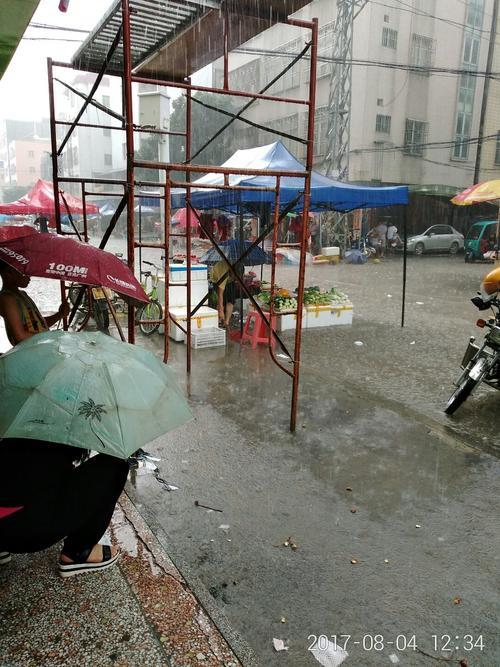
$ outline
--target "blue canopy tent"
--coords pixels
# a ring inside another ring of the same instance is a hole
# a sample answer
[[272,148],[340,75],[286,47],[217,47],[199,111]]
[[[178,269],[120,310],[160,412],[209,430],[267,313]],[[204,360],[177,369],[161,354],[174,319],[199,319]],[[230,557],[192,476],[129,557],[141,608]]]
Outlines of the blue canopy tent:
[[[271,212],[275,201],[275,192],[262,190],[257,188],[276,188],[276,176],[263,175],[255,176],[232,174],[228,176],[228,185],[249,188],[234,190],[221,188],[225,183],[225,175],[221,173],[209,173],[194,181],[191,188],[190,203],[195,209],[216,209],[239,213],[241,221],[243,210]],[[409,201],[409,188],[405,186],[375,187],[342,183],[331,179],[313,171],[311,181],[310,211],[316,212],[328,210],[341,212],[398,205],[407,205]],[[236,151],[221,167],[233,169],[271,171],[278,172],[305,172],[305,166],[279,141],[268,145]],[[280,180],[280,206],[283,211],[302,210],[305,178],[282,176]],[[404,221],[404,254],[402,311],[401,324],[404,327],[406,281],[407,251],[406,239],[407,235],[406,215]],[[171,204],[173,209],[186,207],[186,192],[183,190],[171,193]],[[205,186],[197,189],[196,184]],[[242,241],[242,232],[240,228],[240,236]]]
[[[313,171],[311,186],[311,211],[331,210],[346,212],[362,208],[372,208],[408,204],[409,193],[407,186],[389,187],[375,187],[346,184],[333,180]],[[218,189],[224,182],[224,174],[210,173],[193,182],[191,193],[191,204],[198,209],[216,209],[235,211],[241,206],[267,203],[272,205],[274,201],[274,192]],[[229,168],[235,168],[277,171],[305,171],[304,167],[287,149],[280,141],[269,145],[237,151],[221,166]],[[303,192],[305,180],[301,178],[281,177],[280,202],[284,208],[294,201]],[[261,188],[276,186],[276,176],[250,176],[230,175],[228,185]],[[181,208],[185,206],[185,192],[172,194],[172,208]],[[196,189],[196,184],[211,185],[213,189]],[[294,207],[300,209],[302,205],[301,201]]]

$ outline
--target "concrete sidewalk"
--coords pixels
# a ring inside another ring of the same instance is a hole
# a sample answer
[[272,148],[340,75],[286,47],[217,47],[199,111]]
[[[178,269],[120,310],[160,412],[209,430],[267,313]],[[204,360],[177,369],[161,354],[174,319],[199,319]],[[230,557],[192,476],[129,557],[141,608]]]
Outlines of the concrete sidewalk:
[[[119,566],[103,573],[82,575],[66,580],[60,579],[55,570],[59,550],[57,546],[46,551],[29,555],[14,555],[11,563],[0,568],[0,666],[5,667],[108,666],[188,667],[196,665],[237,667],[241,662],[211,618],[211,613],[204,608],[124,493],[116,510],[110,529],[111,540],[124,551]],[[233,635],[218,611],[214,611],[216,621],[248,665],[254,661],[237,637]]]

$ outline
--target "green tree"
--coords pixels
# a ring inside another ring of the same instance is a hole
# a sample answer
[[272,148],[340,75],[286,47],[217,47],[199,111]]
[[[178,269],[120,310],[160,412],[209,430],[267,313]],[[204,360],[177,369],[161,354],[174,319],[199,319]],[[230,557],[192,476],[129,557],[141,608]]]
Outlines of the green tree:
[[[192,110],[192,131],[191,135],[192,147],[191,154],[193,155],[230,120],[228,116],[207,108],[196,102],[196,100],[235,114],[238,110],[230,96],[199,92],[193,95]],[[217,165],[227,160],[238,147],[238,132],[241,122],[235,121],[218,137],[212,142],[193,160],[193,164],[206,164]],[[186,96],[182,95],[173,101],[170,127],[172,131],[184,132],[186,117]],[[185,142],[184,137],[170,136],[170,160],[174,163],[181,163],[185,161]]]
[[[135,159],[139,161],[152,161],[157,162],[159,158],[159,144],[160,134],[142,134],[139,149],[135,153]],[[159,182],[159,174],[157,170],[147,169],[137,169],[135,172],[135,178],[138,180],[152,181]]]

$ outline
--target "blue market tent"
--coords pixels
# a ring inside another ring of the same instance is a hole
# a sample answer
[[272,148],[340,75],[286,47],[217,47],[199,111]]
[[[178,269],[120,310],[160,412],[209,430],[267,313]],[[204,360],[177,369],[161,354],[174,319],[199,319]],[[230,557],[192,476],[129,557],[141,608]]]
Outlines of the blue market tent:
[[[311,211],[332,210],[344,212],[362,208],[372,208],[395,205],[404,205],[408,203],[408,190],[407,186],[387,187],[375,187],[346,184],[333,180],[313,171],[311,187]],[[191,204],[198,209],[213,209],[236,210],[238,206],[274,202],[274,193],[248,190],[230,190],[218,189],[224,182],[224,174],[210,173],[193,182],[193,188],[191,192]],[[304,167],[287,149],[280,141],[271,144],[250,149],[236,151],[222,166],[230,168],[252,169],[276,171],[305,171]],[[300,177],[281,177],[280,200],[282,206],[288,205],[303,191],[305,179]],[[229,185],[260,187],[275,187],[276,176],[256,176],[230,175]],[[181,208],[185,206],[185,192],[172,194],[172,208]],[[195,189],[197,184],[212,185],[213,189]],[[302,208],[302,201],[298,201],[297,208]]]

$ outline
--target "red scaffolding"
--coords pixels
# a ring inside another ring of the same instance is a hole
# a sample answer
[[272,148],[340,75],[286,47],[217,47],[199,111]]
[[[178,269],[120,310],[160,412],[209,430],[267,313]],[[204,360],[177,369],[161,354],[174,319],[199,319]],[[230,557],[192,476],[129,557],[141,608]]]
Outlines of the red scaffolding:
[[[293,350],[289,351],[283,339],[271,324],[275,319],[276,272],[277,250],[285,244],[278,243],[278,230],[280,223],[292,208],[301,213],[303,220],[307,220],[309,215],[313,160],[314,122],[318,36],[318,19],[307,21],[291,19],[278,12],[274,20],[311,31],[310,38],[301,54],[262,90],[254,92],[231,89],[229,83],[229,50],[235,46],[231,22],[235,9],[229,0],[211,0],[207,4],[211,9],[205,15],[195,17],[199,24],[204,19],[212,30],[214,20],[219,21],[223,39],[223,84],[221,88],[193,85],[189,79],[134,74],[137,63],[133,61],[133,26],[141,26],[141,11],[147,12],[151,0],[132,6],[135,0],[119,0],[102,22],[102,32],[107,31],[106,51],[100,64],[87,58],[88,67],[82,55],[72,64],[48,60],[48,70],[54,191],[58,192],[65,183],[79,184],[84,207],[83,222],[83,239],[88,242],[88,226],[85,206],[87,196],[108,194],[116,197],[117,193],[96,192],[88,187],[93,184],[121,187],[121,200],[100,243],[101,248],[105,247],[122,212],[127,210],[127,259],[130,270],[135,271],[135,248],[157,248],[165,251],[165,302],[164,316],[160,323],[164,325],[164,362],[169,359],[169,328],[172,324],[181,328],[186,336],[186,370],[190,374],[192,365],[191,334],[191,318],[206,301],[208,295],[197,304],[191,303],[191,226],[187,224],[184,235],[186,244],[186,274],[187,316],[185,329],[169,315],[169,255],[172,188],[184,189],[187,209],[198,215],[191,203],[192,189],[202,189],[203,185],[192,183],[192,174],[218,173],[224,175],[224,184],[219,189],[255,191],[259,189],[249,186],[231,186],[229,180],[230,175],[269,176],[275,177],[275,187],[260,189],[274,193],[274,207],[270,222],[236,262],[230,263],[211,231],[204,230],[222,259],[227,261],[234,278],[268,327],[269,335],[268,349],[273,362],[292,379],[290,430],[294,431],[296,426],[301,356],[302,326],[307,242],[307,224],[303,224],[298,245],[300,252],[298,278],[295,338]],[[307,153],[304,171],[273,171],[192,164],[192,91],[248,98],[249,102],[228,123],[238,119],[245,123],[241,113],[256,100],[305,105],[307,112]],[[103,179],[65,176],[60,174],[59,159],[76,126],[118,129],[114,126],[79,123],[88,105],[93,105],[118,120],[126,136],[127,169],[125,179]],[[173,132],[141,127],[133,122],[132,86],[135,82],[182,89],[186,97],[186,117],[185,132]],[[158,186],[157,182],[137,181],[134,171],[139,168],[159,171],[163,176],[158,197],[164,206],[164,231],[162,243],[148,243],[136,238],[134,210],[137,187]],[[255,247],[272,235],[271,295],[269,312],[263,310],[233,267]],[[76,91],[85,100],[73,122],[56,120],[54,80],[71,89],[69,85],[54,76],[54,68],[76,68],[97,72],[97,77],[87,97]],[[186,161],[180,164],[135,160],[134,137],[135,132],[153,132],[160,134],[184,136]],[[309,57],[309,93],[307,99],[297,99],[268,94],[267,90],[307,53]],[[123,87],[123,114],[118,114],[92,98],[106,73],[121,76]],[[280,208],[280,181],[287,177],[303,178],[303,192],[289,205]],[[133,303],[128,307],[128,341],[134,344],[136,320]],[[191,11],[203,4],[195,0],[177,0],[176,6],[184,5]],[[290,13],[306,3],[299,0],[287,0],[285,4]],[[55,200],[56,225],[61,234],[61,213],[58,196]],[[286,366],[276,357],[275,342],[288,358]],[[68,127],[65,136],[58,142],[58,128]],[[173,179],[173,172],[184,173],[184,181]],[[111,41],[109,34],[112,21],[117,31]],[[117,59],[117,51],[121,45],[122,57]],[[108,302],[113,316],[118,324],[112,305]],[[241,7],[252,4],[245,1]]]

